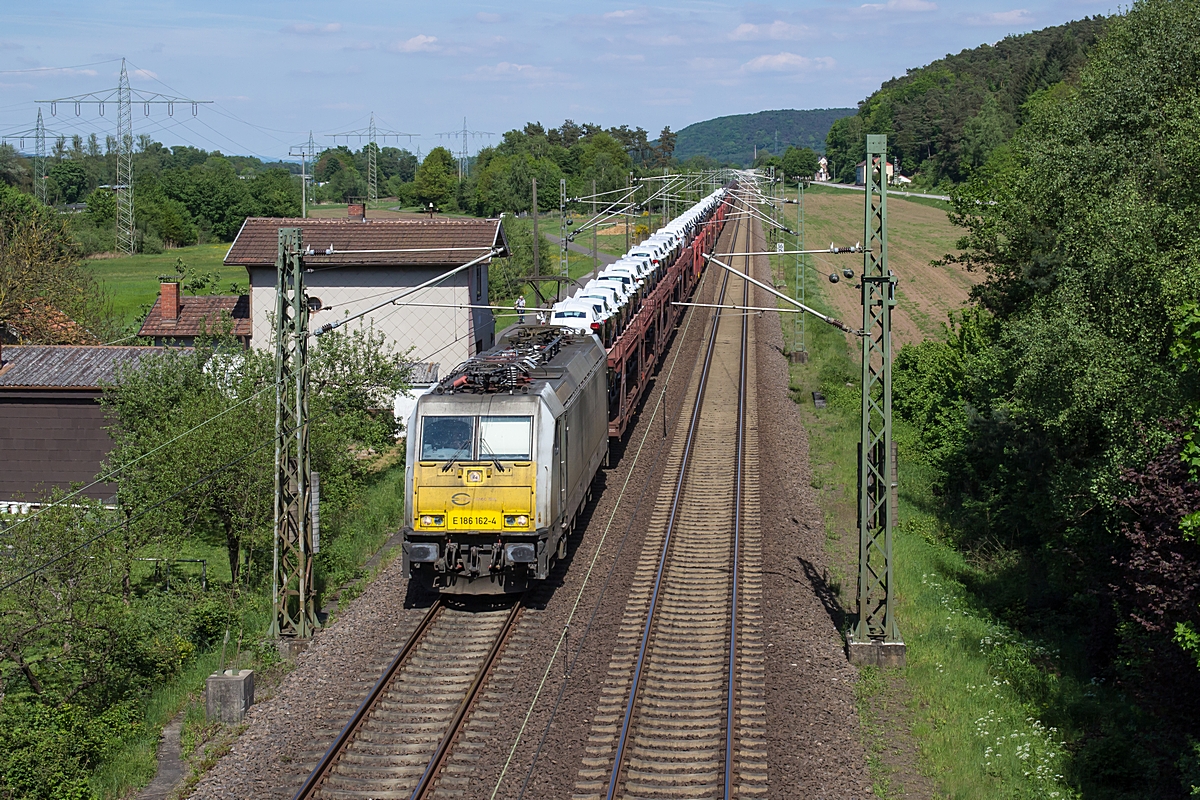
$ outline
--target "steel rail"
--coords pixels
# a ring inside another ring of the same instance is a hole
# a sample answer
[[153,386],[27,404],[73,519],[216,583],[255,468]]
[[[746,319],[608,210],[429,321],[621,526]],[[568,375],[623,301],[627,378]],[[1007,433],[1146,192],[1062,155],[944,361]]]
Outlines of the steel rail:
[[430,794],[437,776],[441,771],[449,754],[450,748],[460,731],[467,714],[474,703],[503,647],[507,640],[523,607],[523,599],[518,597],[496,639],[459,705],[435,752],[412,793],[411,800],[420,800]]
[[[632,723],[633,712],[640,686],[656,610],[672,538],[682,499],[712,361],[722,310],[716,308],[700,377],[695,403],[691,417],[665,532],[649,606],[639,648],[625,712],[619,734],[606,796],[608,800],[614,800],[623,764],[624,753]],[[723,279],[717,303],[723,305],[730,275],[726,272]],[[735,225],[734,238],[735,247],[741,225],[739,220]]]
[[[725,771],[724,796],[725,800],[732,798],[733,760],[735,721],[736,656],[739,586],[740,541],[742,522],[743,477],[747,389],[749,317],[742,315],[741,349],[736,443],[733,544],[731,586],[730,636],[727,685]],[[743,305],[749,305],[750,283],[743,280]],[[751,272],[751,255],[746,255],[746,274]]]
[[400,668],[407,660],[437,616],[445,607],[445,601],[439,596],[409,638],[330,746],[294,796],[292,800],[307,800],[312,797],[328,775],[362,723],[369,715],[376,703]]

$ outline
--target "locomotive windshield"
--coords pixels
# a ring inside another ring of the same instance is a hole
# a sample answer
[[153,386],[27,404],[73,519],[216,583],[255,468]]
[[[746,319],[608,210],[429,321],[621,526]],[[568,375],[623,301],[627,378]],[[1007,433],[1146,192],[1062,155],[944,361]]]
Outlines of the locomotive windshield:
[[420,460],[445,461],[503,460],[524,461],[531,460],[532,432],[532,416],[425,416],[423,423]]
[[475,418],[471,416],[425,416],[423,422],[421,460],[473,460],[474,426]]
[[481,416],[480,421],[479,448],[481,459],[489,459],[523,461],[531,459],[532,416]]

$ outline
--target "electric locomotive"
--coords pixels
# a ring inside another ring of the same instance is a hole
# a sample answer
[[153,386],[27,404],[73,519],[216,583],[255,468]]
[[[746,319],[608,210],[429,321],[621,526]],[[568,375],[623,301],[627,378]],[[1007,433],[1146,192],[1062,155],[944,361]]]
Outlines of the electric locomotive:
[[547,326],[523,325],[505,330],[494,348],[467,361],[419,399],[408,429],[406,472],[406,509],[410,509],[403,547],[404,567],[411,579],[447,594],[489,594],[524,591],[532,580],[545,580],[555,559],[565,556],[567,538],[588,496],[591,483],[607,453],[606,352],[595,335]]

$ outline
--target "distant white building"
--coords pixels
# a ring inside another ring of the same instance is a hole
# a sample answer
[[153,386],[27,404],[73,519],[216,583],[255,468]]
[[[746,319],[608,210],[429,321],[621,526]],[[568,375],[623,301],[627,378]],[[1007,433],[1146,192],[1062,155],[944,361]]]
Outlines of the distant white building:
[[815,176],[815,180],[819,182],[826,182],[830,180],[830,177],[828,169],[828,162],[826,157],[822,155],[819,160],[818,165],[818,170]]
[[250,281],[251,346],[268,349],[274,346],[273,318],[276,300],[278,229],[299,227],[307,250],[305,282],[310,299],[312,328],[353,315],[484,255],[485,260],[406,299],[426,305],[387,305],[345,326],[348,330],[372,325],[412,361],[445,366],[444,372],[495,343],[495,319],[487,308],[463,308],[489,305],[488,268],[491,258],[510,255],[500,220],[462,219],[345,219],[247,218],[223,263],[246,267]]

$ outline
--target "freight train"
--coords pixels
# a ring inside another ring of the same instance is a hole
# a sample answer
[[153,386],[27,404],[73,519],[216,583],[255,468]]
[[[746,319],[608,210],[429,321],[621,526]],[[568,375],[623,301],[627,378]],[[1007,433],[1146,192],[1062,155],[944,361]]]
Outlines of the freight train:
[[412,583],[450,594],[494,594],[522,591],[548,576],[555,560],[565,556],[568,538],[589,497],[594,477],[607,456],[610,437],[623,437],[683,309],[674,303],[687,299],[698,281],[705,252],[710,252],[723,226],[728,207],[728,190],[721,189],[704,198],[553,309],[547,324],[517,324],[503,331],[494,347],[462,363],[419,399],[408,425],[403,565]]

